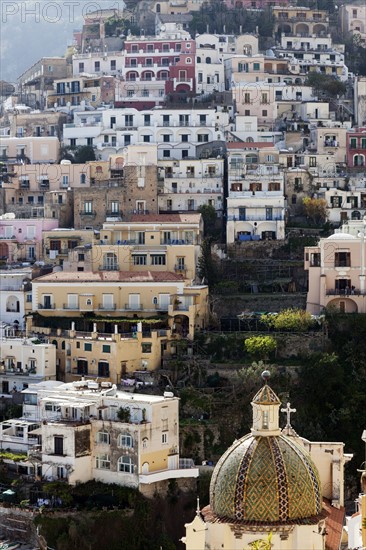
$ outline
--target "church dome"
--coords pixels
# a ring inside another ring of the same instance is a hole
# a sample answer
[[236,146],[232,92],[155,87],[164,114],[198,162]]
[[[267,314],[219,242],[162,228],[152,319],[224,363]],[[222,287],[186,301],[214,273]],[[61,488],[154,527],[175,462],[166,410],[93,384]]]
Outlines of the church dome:
[[[255,524],[294,523],[320,514],[322,509],[321,486],[318,471],[310,456],[295,438],[286,436],[277,428],[280,400],[267,384],[257,394],[252,401],[253,411],[253,424],[252,433],[236,441],[219,460],[214,470],[210,487],[210,507],[215,516],[227,521],[244,522],[254,522]],[[272,423],[267,421],[268,417],[272,417]],[[258,420],[262,414],[263,418]]]

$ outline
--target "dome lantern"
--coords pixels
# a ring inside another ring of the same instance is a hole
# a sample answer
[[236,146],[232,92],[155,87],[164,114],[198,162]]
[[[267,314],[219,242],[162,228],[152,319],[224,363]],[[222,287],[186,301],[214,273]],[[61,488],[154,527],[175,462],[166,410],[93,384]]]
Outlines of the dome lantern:
[[275,393],[266,382],[271,374],[267,371],[262,372],[262,378],[265,382],[265,384],[257,393],[252,400],[253,420],[251,431],[253,435],[267,436],[280,435],[279,420],[279,409],[281,405],[281,402]]

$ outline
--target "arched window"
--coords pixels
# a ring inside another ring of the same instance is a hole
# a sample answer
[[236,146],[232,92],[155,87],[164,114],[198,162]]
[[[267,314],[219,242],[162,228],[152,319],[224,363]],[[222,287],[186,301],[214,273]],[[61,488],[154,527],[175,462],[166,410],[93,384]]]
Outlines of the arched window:
[[63,351],[65,348],[65,341],[62,341],[61,348]]
[[82,173],[81,175],[80,173],[80,182],[81,184],[85,184],[86,182],[86,174]]
[[58,344],[56,340],[54,340],[53,339],[52,344],[55,345],[56,349],[58,348]]
[[133,438],[130,434],[126,433],[123,433],[118,436],[118,446],[121,447],[125,447],[132,448],[133,446]]
[[206,62],[205,60],[206,64],[211,64],[211,57],[206,57]]
[[358,155],[354,155],[353,160],[353,166],[364,166],[365,162],[365,158],[364,155],[356,154]]
[[160,4],[156,4],[156,13],[160,13],[161,9],[161,8]]
[[192,59],[190,58],[186,58],[186,64],[191,64],[192,63]]
[[130,473],[134,474],[134,465],[132,461],[132,458],[127,456],[121,456],[118,460],[118,470],[119,472]]
[[197,63],[201,63],[201,58],[199,55],[197,58]]
[[246,138],[246,142],[254,142],[254,141],[253,137],[250,137],[250,136]]

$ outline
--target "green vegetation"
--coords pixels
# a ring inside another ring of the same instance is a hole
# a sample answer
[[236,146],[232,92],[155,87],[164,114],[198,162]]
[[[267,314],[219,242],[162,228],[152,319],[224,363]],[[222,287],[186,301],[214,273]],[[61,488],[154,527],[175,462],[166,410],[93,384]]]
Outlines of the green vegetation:
[[0,453],[0,461],[5,459],[14,461],[15,462],[26,461],[28,457],[26,453],[16,453],[8,451],[1,450]]
[[341,96],[345,94],[347,89],[346,84],[337,78],[331,75],[326,75],[313,71],[308,73],[305,83],[308,86],[312,86],[314,94],[320,96],[330,98],[336,98],[337,96]]
[[126,408],[120,407],[117,412],[117,416],[120,421],[122,422],[129,423],[130,421],[130,419],[131,413],[129,408]]
[[260,359],[268,359],[268,357],[276,351],[277,347],[277,343],[275,339],[271,336],[253,336],[246,339],[244,343],[246,351],[251,355]]
[[275,315],[265,314],[261,316],[261,321],[266,324],[270,328],[279,331],[304,332],[308,331],[314,324],[313,320],[310,314],[304,310],[298,309],[290,309],[292,308],[283,310]]

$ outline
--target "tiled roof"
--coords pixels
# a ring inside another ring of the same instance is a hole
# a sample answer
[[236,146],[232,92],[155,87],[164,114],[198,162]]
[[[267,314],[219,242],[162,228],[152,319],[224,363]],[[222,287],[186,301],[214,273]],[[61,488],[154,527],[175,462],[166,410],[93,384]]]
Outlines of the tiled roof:
[[182,275],[167,271],[159,271],[153,272],[149,271],[143,272],[111,271],[89,272],[69,272],[59,271],[39,277],[32,282],[68,282],[72,283],[79,282],[96,282],[94,283],[103,282],[181,282],[184,278]]
[[201,214],[150,214],[144,215],[135,214],[131,216],[131,222],[157,223],[199,223],[201,218]]
[[271,387],[266,384],[257,392],[252,401],[252,403],[265,404],[280,404],[281,402],[278,397],[272,389]]
[[327,532],[325,544],[325,550],[339,550],[340,546],[345,516],[345,508],[343,507],[337,508],[331,505],[329,500],[324,499],[323,503],[324,507],[328,513],[328,517],[326,519],[326,532]]

